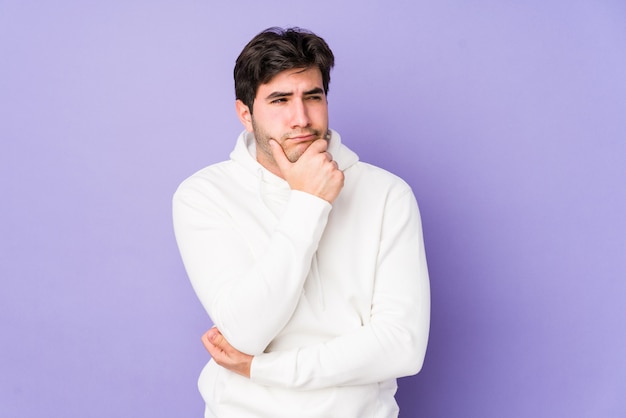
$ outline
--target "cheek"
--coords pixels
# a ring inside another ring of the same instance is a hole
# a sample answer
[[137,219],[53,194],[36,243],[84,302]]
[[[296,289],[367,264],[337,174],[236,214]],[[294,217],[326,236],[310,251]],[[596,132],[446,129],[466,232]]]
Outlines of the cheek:
[[326,105],[321,105],[316,107],[315,107],[312,113],[317,121],[320,123],[324,122],[328,120],[328,109]]
[[272,132],[278,129],[284,124],[285,118],[284,112],[282,112],[279,110],[267,110],[263,109],[265,110],[258,116],[259,125],[264,127],[266,131]]

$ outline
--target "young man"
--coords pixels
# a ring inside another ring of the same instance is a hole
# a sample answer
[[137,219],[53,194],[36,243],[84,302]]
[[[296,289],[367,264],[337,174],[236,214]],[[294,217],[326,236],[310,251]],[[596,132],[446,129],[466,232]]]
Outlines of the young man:
[[198,386],[206,404],[205,417],[396,417],[399,410],[394,398],[397,378],[419,372],[426,350],[430,313],[429,284],[418,208],[410,187],[401,179],[381,169],[359,161],[357,155],[342,144],[338,134],[329,129],[327,95],[334,56],[324,40],[305,30],[271,28],[257,35],[241,52],[234,69],[237,114],[245,128],[228,160],[203,169],[183,182],[173,198],[175,236],[188,274],[198,296],[215,325],[202,339],[212,358],[201,373]]

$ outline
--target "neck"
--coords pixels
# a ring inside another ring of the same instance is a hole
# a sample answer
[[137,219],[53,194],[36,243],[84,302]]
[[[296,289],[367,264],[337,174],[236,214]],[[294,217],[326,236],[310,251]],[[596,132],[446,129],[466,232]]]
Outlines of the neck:
[[283,179],[285,179],[281,172],[274,159],[273,156],[268,156],[263,151],[259,152],[257,147],[256,158],[257,162],[262,166],[273,174]]

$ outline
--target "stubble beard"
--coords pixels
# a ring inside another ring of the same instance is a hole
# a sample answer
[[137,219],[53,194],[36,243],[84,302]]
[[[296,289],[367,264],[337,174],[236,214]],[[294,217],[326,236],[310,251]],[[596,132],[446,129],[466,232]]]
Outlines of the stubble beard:
[[307,129],[300,131],[285,134],[278,140],[267,133],[257,125],[256,121],[252,118],[253,133],[256,141],[257,150],[257,154],[261,151],[272,164],[276,164],[272,151],[269,145],[269,140],[274,139],[282,148],[287,158],[291,163],[295,163],[305,151],[292,150],[290,151],[285,149],[283,145],[287,138],[303,134],[310,134],[315,135],[316,138],[320,138],[328,140],[330,137],[330,131],[327,131],[325,135],[322,136],[321,131],[314,129]]

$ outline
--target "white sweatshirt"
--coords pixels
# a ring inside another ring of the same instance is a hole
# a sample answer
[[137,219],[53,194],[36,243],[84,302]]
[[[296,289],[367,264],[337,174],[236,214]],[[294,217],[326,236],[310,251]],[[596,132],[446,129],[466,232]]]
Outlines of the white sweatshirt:
[[179,248],[193,287],[213,322],[232,345],[240,351],[253,355],[250,380],[235,374],[210,361],[200,375],[199,388],[206,403],[206,417],[396,417],[399,409],[395,401],[396,378],[417,373],[422,365],[428,338],[430,308],[429,285],[419,212],[411,189],[403,180],[381,169],[359,161],[357,155],[342,144],[338,133],[332,132],[328,150],[345,174],[345,185],[333,205],[310,194],[290,190],[287,183],[257,163],[254,136],[243,131],[229,160],[210,166],[194,174],[180,185],[173,199],[174,227]]

